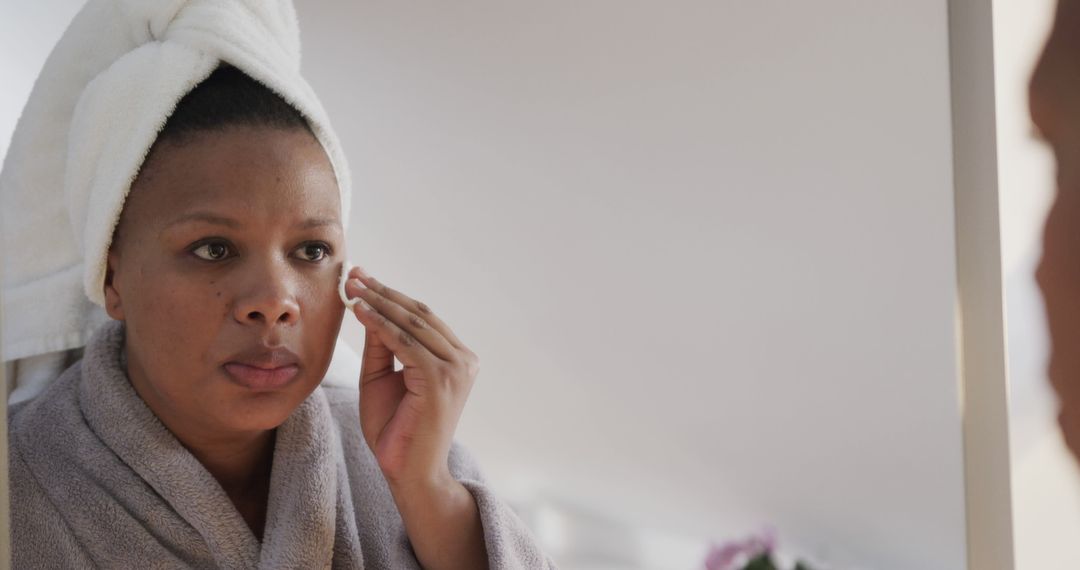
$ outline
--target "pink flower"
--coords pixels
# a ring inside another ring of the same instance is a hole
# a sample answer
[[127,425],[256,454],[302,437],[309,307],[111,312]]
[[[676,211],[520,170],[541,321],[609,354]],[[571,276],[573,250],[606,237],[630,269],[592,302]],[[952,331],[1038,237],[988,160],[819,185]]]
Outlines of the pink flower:
[[775,547],[775,529],[767,527],[757,535],[751,536],[741,541],[732,541],[719,545],[712,545],[705,561],[705,570],[740,570],[746,563],[762,554],[771,554]]

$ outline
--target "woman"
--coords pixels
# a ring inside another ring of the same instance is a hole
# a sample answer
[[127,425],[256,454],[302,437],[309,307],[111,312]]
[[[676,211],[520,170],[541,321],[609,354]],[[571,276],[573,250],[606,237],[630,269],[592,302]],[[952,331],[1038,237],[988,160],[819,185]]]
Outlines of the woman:
[[[345,294],[360,299],[351,312],[367,330],[358,391],[319,385],[328,370],[344,312],[337,290],[346,248],[340,166],[303,113],[244,72],[222,60],[213,73],[180,99],[157,134],[128,190],[109,240],[99,292],[110,320],[96,328],[80,358],[34,398],[10,408],[10,470],[14,567],[433,568],[552,568],[521,521],[485,485],[474,459],[452,437],[477,371],[477,358],[427,306],[351,267]],[[394,371],[395,356],[405,369]]]

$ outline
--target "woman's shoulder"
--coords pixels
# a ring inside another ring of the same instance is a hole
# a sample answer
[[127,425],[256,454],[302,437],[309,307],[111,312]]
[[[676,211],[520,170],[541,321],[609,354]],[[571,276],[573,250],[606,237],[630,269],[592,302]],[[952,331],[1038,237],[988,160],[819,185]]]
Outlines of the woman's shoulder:
[[318,389],[324,394],[333,419],[339,428],[355,425],[359,429],[359,394],[358,390],[346,387],[322,384]]
[[17,448],[10,446],[9,463],[9,482],[12,549],[12,558],[15,567],[90,567],[91,561],[88,554],[80,545],[61,514],[27,464]]
[[325,393],[328,403],[332,406],[336,406],[348,404],[354,404],[358,405],[359,399],[359,391],[355,388],[333,385],[325,383],[318,387]]
[[64,371],[33,398],[13,404],[8,407],[8,432],[9,472],[13,487],[19,479],[32,480],[40,469],[48,470],[52,464],[70,459],[72,442],[76,441],[77,424],[83,421],[77,398],[77,387],[81,373],[80,366],[73,365]]
[[24,442],[38,438],[52,432],[67,423],[55,421],[69,414],[78,413],[77,387],[81,374],[81,360],[69,366],[32,398],[9,405],[8,412],[9,440],[11,444],[18,440]]
[[[77,411],[69,409],[74,404],[71,387],[78,381],[79,366],[71,366],[35,397],[9,406],[8,469],[13,561],[17,567],[88,567],[91,561],[84,549],[80,546],[42,482],[41,469],[50,469],[49,462],[42,462],[38,456],[55,456],[60,462],[64,460],[57,443],[66,439],[66,422],[57,421],[57,414],[71,414]],[[34,453],[37,461],[26,456],[28,451]]]

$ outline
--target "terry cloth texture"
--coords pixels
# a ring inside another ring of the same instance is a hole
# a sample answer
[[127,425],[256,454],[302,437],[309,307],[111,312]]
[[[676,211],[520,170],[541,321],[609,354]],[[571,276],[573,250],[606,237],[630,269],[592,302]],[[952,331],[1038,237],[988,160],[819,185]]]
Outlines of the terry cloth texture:
[[[331,568],[420,569],[388,486],[359,429],[357,391],[320,385],[277,430],[264,538],[260,543],[215,479],[155,416],[133,389],[125,372],[122,321],[103,324],[86,348],[83,359],[66,370],[35,399],[12,407],[9,433],[13,568]],[[517,514],[491,491],[471,454],[455,440],[448,459],[451,473],[473,494],[479,508],[491,569],[555,569]]]

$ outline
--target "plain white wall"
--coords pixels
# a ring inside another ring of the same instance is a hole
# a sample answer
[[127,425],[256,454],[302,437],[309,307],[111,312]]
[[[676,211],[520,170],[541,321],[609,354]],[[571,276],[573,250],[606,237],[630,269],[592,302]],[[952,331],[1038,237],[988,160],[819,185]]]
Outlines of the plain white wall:
[[1075,462],[1063,443],[1056,421],[1057,407],[1046,374],[1048,344],[1044,307],[1033,276],[1041,250],[1041,232],[1044,216],[1053,197],[1055,183],[1053,158],[1047,147],[1034,137],[1027,109],[1027,84],[1053,18],[1054,0],[994,0],[998,141],[1003,253],[1008,319],[1014,526],[1017,570],[1068,570],[1080,568],[1080,494]]
[[[457,435],[478,457],[496,487],[519,506],[547,505],[584,520],[587,513],[625,526],[602,536],[623,549],[616,553],[594,539],[591,566],[571,536],[534,518],[538,531],[568,568],[630,567],[695,568],[707,540],[737,537],[770,523],[779,530],[782,548],[845,568],[952,569],[965,567],[964,497],[953,313],[955,279],[946,5],[943,0],[896,3],[814,2],[601,1],[516,4],[493,2],[347,3],[307,0],[299,3],[307,75],[324,102],[349,154],[356,181],[350,256],[389,284],[430,304],[481,357],[481,372]],[[77,3],[54,1],[3,5],[0,38],[22,38],[3,55],[17,104],[4,99],[0,126],[12,125],[34,75]],[[358,324],[344,331],[358,352],[362,343]],[[15,52],[26,66],[8,66]]]
[[357,172],[352,258],[437,309],[482,358],[482,372],[458,432],[506,493],[557,495],[636,526],[702,539],[736,536],[771,521],[792,551],[821,556],[843,567],[950,569],[964,567],[964,514],[953,317],[955,283],[946,2],[862,3],[834,0],[818,2],[565,2],[533,4],[468,1],[452,3],[306,2],[299,4],[307,74],[332,115]]

